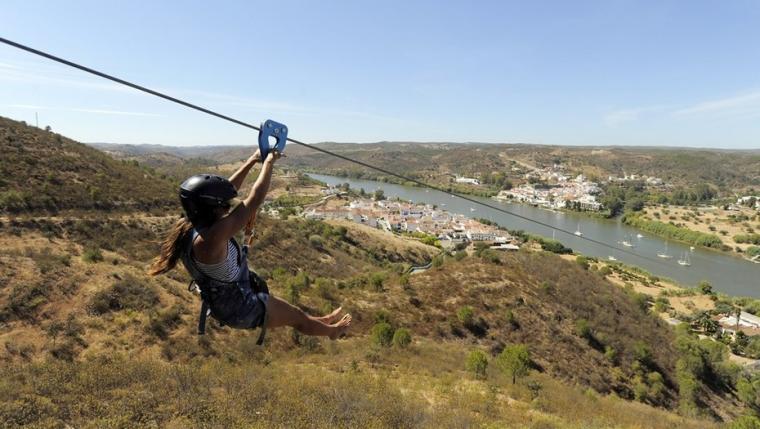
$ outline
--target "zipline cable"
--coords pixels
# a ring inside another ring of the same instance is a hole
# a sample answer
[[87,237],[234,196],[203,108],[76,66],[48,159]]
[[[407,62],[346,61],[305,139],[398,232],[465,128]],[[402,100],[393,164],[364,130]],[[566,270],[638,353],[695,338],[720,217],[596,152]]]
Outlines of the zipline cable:
[[[579,236],[567,230],[555,226],[475,199],[467,196],[451,192],[444,189],[367,163],[288,137],[287,141],[364,167],[373,170],[413,183],[419,186],[435,190],[515,217],[592,243],[655,263],[665,265],[662,261],[629,251],[625,249],[616,247],[607,243],[584,236]],[[0,37],[0,42],[5,44],[71,67],[161,98],[233,123],[255,130],[260,132],[260,127],[251,124],[165,94],[93,69],[7,39]]]

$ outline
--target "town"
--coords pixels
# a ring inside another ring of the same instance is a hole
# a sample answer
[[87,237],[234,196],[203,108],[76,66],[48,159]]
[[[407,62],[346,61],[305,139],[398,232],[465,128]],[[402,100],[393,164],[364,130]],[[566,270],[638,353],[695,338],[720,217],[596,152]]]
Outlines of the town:
[[344,219],[393,233],[419,233],[434,237],[443,248],[451,248],[461,243],[476,242],[492,243],[492,248],[502,250],[519,250],[515,238],[506,231],[459,214],[453,214],[430,204],[413,204],[406,201],[363,198],[348,198],[348,194],[335,187],[329,187],[322,190],[324,197],[320,202],[304,208],[303,217],[317,220]]

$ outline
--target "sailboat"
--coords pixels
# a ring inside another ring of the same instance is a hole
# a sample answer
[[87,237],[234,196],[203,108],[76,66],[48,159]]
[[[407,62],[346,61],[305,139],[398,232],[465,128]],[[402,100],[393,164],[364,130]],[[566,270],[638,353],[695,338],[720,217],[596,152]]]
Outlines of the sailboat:
[[668,244],[666,241],[664,251],[657,253],[657,256],[664,259],[671,259],[672,257],[672,256],[668,254]]
[[684,252],[682,258],[678,260],[678,264],[684,266],[690,266],[691,264],[688,252]]
[[583,235],[581,231],[580,230],[580,225],[579,222],[576,231],[575,230],[574,235],[581,237]]
[[635,246],[631,243],[629,238],[627,236],[626,240],[624,240],[620,243],[623,245],[627,247],[633,247]]

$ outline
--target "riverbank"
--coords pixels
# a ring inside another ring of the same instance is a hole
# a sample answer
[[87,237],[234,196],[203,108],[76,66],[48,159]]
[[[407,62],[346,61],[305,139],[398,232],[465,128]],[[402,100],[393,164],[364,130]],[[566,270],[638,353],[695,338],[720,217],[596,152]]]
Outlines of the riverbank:
[[750,258],[760,253],[760,248],[755,241],[760,239],[756,231],[760,230],[760,214],[751,209],[726,210],[716,207],[706,207],[654,206],[637,213],[624,215],[622,221],[627,224],[667,239],[711,249],[716,249],[741,257]]

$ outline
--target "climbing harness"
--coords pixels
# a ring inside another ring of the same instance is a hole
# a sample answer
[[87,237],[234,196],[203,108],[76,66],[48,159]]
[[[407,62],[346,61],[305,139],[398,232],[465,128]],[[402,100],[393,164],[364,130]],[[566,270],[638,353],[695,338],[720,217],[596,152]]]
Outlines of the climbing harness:
[[202,301],[198,325],[198,335],[204,335],[207,316],[211,315],[221,324],[240,329],[262,328],[256,345],[263,344],[266,330],[267,312],[267,304],[269,296],[269,291],[266,282],[248,268],[247,262],[248,246],[240,247],[234,239],[230,239],[237,250],[238,257],[237,262],[239,268],[237,278],[233,281],[220,280],[203,273],[199,268],[192,255],[192,245],[199,234],[197,230],[193,229],[184,247],[181,258],[183,263],[193,279],[188,286],[188,290],[199,292]]

